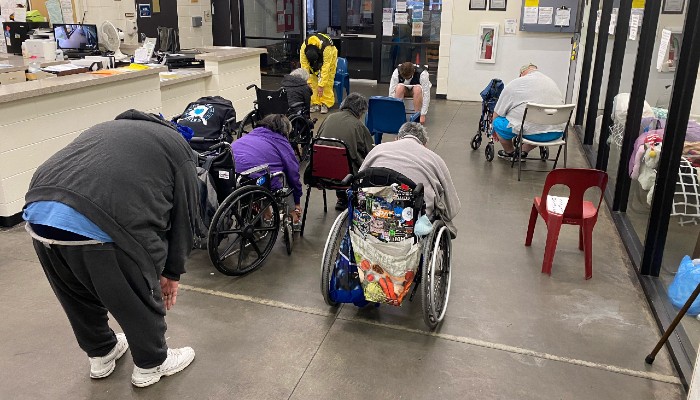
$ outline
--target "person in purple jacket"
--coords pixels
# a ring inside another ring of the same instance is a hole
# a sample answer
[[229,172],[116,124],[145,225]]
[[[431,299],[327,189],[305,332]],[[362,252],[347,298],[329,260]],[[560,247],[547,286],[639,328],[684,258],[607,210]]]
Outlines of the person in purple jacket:
[[[293,189],[294,213],[292,213],[293,223],[298,226],[302,210],[300,204],[302,193],[302,186],[299,171],[299,163],[288,139],[292,126],[288,118],[280,114],[272,114],[263,118],[251,132],[232,143],[232,150],[235,162],[235,171],[239,173],[264,164],[268,164],[271,173],[283,171],[289,186]],[[276,179],[272,184],[272,190],[280,189],[282,184]]]

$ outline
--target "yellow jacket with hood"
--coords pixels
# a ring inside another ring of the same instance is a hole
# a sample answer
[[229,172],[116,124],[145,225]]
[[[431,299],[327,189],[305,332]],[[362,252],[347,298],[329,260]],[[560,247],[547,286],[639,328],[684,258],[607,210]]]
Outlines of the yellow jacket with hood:
[[[337,50],[335,46],[327,45],[323,52],[323,63],[321,67],[319,85],[323,87],[332,86],[335,76],[335,69],[337,57]],[[322,35],[330,40],[331,40],[328,35],[321,33],[316,33],[308,38],[302,45],[300,51],[300,59],[301,67],[306,70],[311,74],[317,74],[319,71],[312,71],[310,64],[306,57],[305,52],[306,45],[313,45],[321,49],[324,42],[317,35]]]

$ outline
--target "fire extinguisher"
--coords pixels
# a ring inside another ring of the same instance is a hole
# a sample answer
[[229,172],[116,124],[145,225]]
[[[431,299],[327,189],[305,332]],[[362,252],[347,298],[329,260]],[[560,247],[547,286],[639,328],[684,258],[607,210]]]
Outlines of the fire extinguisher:
[[487,32],[484,36],[485,54],[485,59],[490,60],[492,57],[493,45],[492,34]]

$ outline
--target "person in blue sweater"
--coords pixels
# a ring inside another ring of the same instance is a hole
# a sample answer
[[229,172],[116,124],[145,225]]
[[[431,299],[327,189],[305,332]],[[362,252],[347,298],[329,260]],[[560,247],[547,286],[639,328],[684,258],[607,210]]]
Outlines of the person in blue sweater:
[[[240,173],[267,163],[271,173],[283,171],[288,185],[293,189],[294,212],[292,213],[293,223],[298,226],[302,210],[300,204],[300,200],[303,192],[299,171],[299,163],[288,139],[292,126],[288,118],[280,114],[272,114],[263,118],[251,132],[233,142],[232,147],[236,172]],[[271,186],[273,190],[281,189],[282,183],[278,180],[273,180]]]

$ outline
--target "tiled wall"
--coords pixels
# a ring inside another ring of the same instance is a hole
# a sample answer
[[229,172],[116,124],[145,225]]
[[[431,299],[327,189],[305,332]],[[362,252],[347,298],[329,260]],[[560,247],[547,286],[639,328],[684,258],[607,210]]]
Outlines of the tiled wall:
[[[205,18],[205,12],[211,13],[210,0],[199,0],[195,3],[190,0],[177,0],[178,26],[180,34],[180,48],[189,48],[212,45],[212,17]],[[85,22],[99,25],[106,20],[114,23],[116,27],[124,30],[126,26],[126,20],[125,13],[135,13],[135,2],[128,0],[85,0],[76,3],[76,13],[80,19],[86,10]],[[192,16],[202,16],[202,27],[192,27]],[[138,39],[138,34],[131,37],[125,37],[125,43],[135,43]]]
[[[180,46],[184,49],[212,45],[212,20],[210,16],[207,21],[205,18],[205,12],[211,13],[211,2],[208,0],[200,0],[194,3],[189,0],[177,0],[177,6],[180,41]],[[202,17],[202,26],[198,27],[192,27],[192,16]]]

